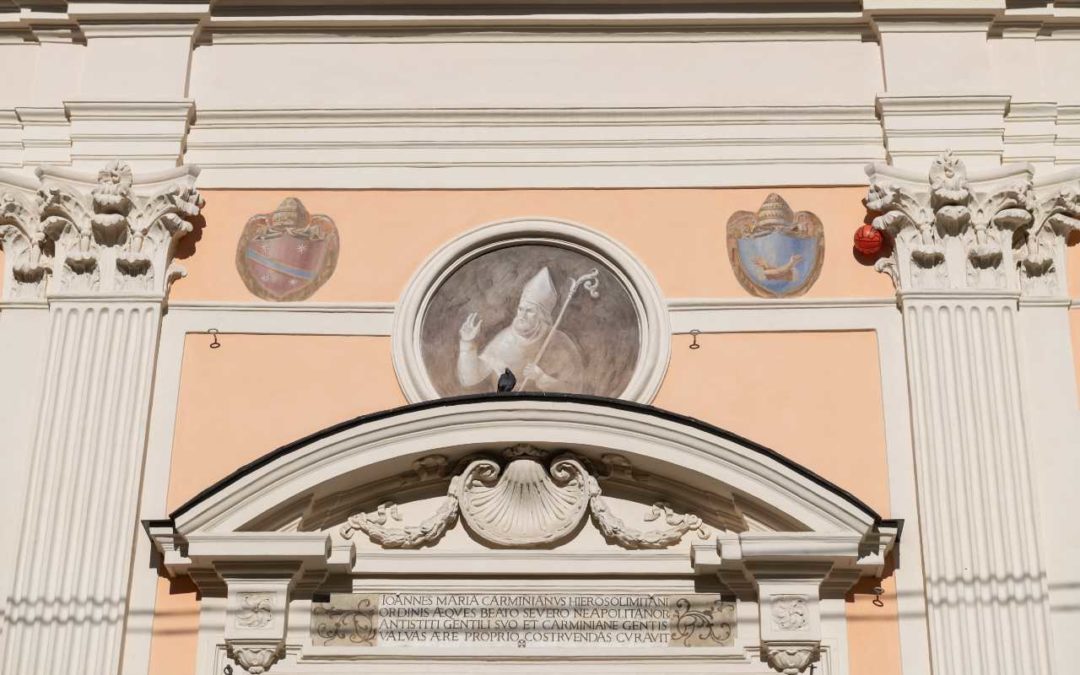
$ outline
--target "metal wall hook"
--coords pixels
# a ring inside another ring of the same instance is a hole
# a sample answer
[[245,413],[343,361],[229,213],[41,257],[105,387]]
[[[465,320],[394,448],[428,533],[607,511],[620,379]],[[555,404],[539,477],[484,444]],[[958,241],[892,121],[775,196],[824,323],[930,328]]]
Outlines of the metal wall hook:
[[220,348],[221,344],[218,340],[218,331],[215,327],[207,331],[213,338],[213,339],[209,346],[211,349],[215,349]]
[[876,596],[872,602],[873,605],[882,609],[885,605],[881,598],[884,593],[884,588],[880,586],[877,586],[872,589],[872,593]]
[[692,329],[689,333],[692,337],[692,342],[689,346],[689,349],[694,350],[698,349],[702,346],[697,342],[697,336],[702,332],[697,329]]

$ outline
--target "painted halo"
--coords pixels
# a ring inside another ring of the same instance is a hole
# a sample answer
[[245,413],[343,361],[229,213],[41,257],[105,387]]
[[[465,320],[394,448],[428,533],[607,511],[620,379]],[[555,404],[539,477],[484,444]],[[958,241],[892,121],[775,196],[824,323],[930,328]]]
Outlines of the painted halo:
[[393,332],[393,361],[402,390],[410,402],[464,394],[493,392],[508,381],[500,377],[509,367],[517,383],[513,390],[582,393],[649,403],[659,390],[670,356],[670,326],[664,300],[651,274],[631,253],[606,235],[578,224],[543,218],[523,218],[484,225],[447,243],[425,261],[411,279],[396,309]]

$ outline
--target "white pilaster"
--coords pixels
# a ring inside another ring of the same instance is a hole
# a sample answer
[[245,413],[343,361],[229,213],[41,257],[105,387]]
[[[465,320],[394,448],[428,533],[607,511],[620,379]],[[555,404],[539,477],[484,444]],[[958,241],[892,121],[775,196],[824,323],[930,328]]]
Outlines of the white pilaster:
[[933,668],[936,675],[1053,674],[1047,569],[1040,533],[1039,500],[1022,386],[1018,317],[1020,292],[1039,294],[1058,288],[1065,235],[1078,212],[1075,176],[1035,184],[1030,165],[1014,165],[968,174],[962,161],[948,153],[934,161],[927,176],[878,164],[866,168],[872,182],[866,206],[875,213],[874,226],[892,235],[894,251],[876,265],[894,278],[904,318]]
[[4,287],[6,297],[49,302],[48,340],[44,361],[44,384],[30,445],[32,458],[5,634],[2,672],[6,674],[35,675],[70,672],[117,673],[120,661],[150,395],[161,315],[169,282],[179,272],[170,266],[175,242],[192,229],[190,220],[198,215],[203,201],[192,187],[197,171],[188,166],[136,180],[126,165],[114,162],[96,175],[60,169],[39,169],[36,194],[25,178],[0,174],[0,231],[8,263]]

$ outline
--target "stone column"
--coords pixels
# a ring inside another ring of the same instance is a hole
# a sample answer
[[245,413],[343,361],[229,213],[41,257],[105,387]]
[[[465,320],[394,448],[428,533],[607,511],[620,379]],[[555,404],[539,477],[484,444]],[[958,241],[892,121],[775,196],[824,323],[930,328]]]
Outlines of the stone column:
[[198,170],[190,166],[135,178],[127,165],[114,162],[96,175],[56,168],[38,168],[36,191],[22,178],[0,175],[0,232],[6,253],[5,299],[47,300],[49,317],[44,390],[37,409],[29,480],[7,617],[2,672],[11,675],[42,675],[73,672],[111,674],[119,668],[150,395],[162,309],[170,280],[181,272],[171,265],[176,242],[192,229],[203,202],[193,186]]
[[1017,321],[1021,291],[1054,283],[1064,265],[1062,231],[1076,224],[1073,218],[1080,213],[1074,183],[1035,184],[1030,165],[1012,165],[969,175],[961,161],[948,153],[934,161],[927,176],[880,164],[868,167],[871,185],[866,207],[875,215],[873,226],[892,235],[892,255],[877,261],[877,270],[889,273],[896,284],[904,320],[933,670],[936,675],[1044,675],[1052,672],[1046,572],[1022,388]]

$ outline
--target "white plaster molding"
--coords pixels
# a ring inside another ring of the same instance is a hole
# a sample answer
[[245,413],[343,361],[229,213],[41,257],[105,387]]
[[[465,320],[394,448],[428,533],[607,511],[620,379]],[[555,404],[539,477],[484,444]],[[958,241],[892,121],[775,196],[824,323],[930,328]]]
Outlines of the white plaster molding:
[[891,92],[877,96],[877,105],[881,118],[888,155],[892,164],[904,168],[922,167],[940,153],[942,148],[952,148],[954,153],[975,165],[991,167],[999,165],[1004,152],[1005,117],[1011,97],[999,95],[949,94],[927,95],[899,95]]
[[1057,108],[1057,115],[1054,144],[1055,156],[1055,165],[1059,167],[1073,167],[1080,164],[1080,105],[1069,102],[1060,102]]
[[651,401],[662,383],[670,355],[670,327],[664,299],[653,277],[631,252],[606,235],[578,224],[546,218],[520,218],[481,226],[449,241],[422,263],[408,284],[396,308],[393,332],[393,359],[399,382],[408,400],[415,402],[439,397],[429,379],[422,359],[421,334],[423,314],[432,295],[451,274],[467,262],[493,250],[515,244],[546,244],[576,251],[602,265],[619,280],[633,303],[637,314],[640,340],[634,371],[620,398],[645,402]]
[[1039,172],[1052,169],[1055,162],[1055,142],[1057,138],[1057,103],[1048,101],[1024,101],[1012,100],[1005,121],[1002,162],[1006,164],[1027,162],[1033,164]]
[[61,105],[54,106],[27,106],[14,108],[22,127],[21,141],[22,145],[22,166],[52,165],[70,165],[71,155],[70,124],[65,111]]
[[141,175],[137,181],[128,165],[115,161],[96,174],[52,167],[38,168],[36,182],[15,174],[0,174],[0,239],[6,252],[4,298],[24,300],[87,294],[101,298],[142,296],[163,298],[172,279],[184,272],[172,264],[175,243],[192,229],[191,221],[199,215],[203,201],[193,185],[199,170],[195,167],[183,167],[164,172]]
[[14,107],[9,108],[0,108],[0,168],[14,169],[22,166],[22,126]]
[[799,106],[499,108],[386,109],[382,108],[230,109],[201,106],[187,145],[187,160],[203,166],[202,186],[231,188],[302,187],[342,188],[381,187],[632,187],[750,185],[861,184],[865,180],[857,166],[884,158],[881,128],[872,105],[803,105]]
[[79,169],[98,166],[116,157],[118,148],[123,148],[124,161],[137,171],[151,170],[175,167],[183,161],[189,125],[194,116],[194,103],[191,99],[139,100],[66,100],[64,104],[70,122],[71,164]]

